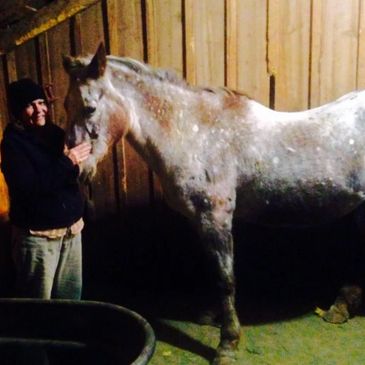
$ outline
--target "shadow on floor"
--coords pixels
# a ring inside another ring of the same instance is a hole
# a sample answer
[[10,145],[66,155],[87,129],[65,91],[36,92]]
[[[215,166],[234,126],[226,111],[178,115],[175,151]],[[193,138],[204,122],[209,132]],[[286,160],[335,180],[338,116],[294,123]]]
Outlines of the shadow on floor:
[[[149,320],[155,330],[158,339],[187,350],[210,360],[214,354],[213,349],[160,319],[196,322],[200,314],[216,304],[214,285],[205,265],[206,260],[196,235],[185,219],[168,210],[161,210],[157,215],[148,209],[130,210],[128,218],[110,217],[94,222],[87,222],[84,234],[84,298],[115,303],[137,311]],[[313,312],[316,305],[327,309],[333,301],[340,286],[362,271],[357,267],[364,267],[360,253],[363,249],[355,232],[351,216],[333,225],[308,229],[278,229],[259,227],[234,222],[235,252],[235,270],[237,286],[237,309],[242,325],[251,325],[283,321]],[[10,270],[4,270],[9,263],[5,260],[2,277],[11,279]],[[2,249],[9,256],[9,248],[6,244]],[[4,228],[3,237],[8,237],[8,228]]]
[[[122,222],[109,219],[86,233],[85,260],[86,272],[84,293],[86,298],[113,302],[137,311],[150,321],[159,340],[197,354],[209,360],[214,356],[214,349],[206,345],[160,319],[195,322],[203,312],[216,304],[211,278],[204,267],[205,258],[195,234],[184,219],[169,212],[167,216],[155,215],[152,219],[149,212],[133,212],[132,219]],[[332,304],[341,285],[351,280],[360,270],[353,270],[362,261],[359,254],[362,250],[350,216],[333,225],[308,229],[277,229],[251,226],[235,222],[235,269],[237,285],[237,309],[242,325],[255,325],[289,320],[313,312],[316,306],[327,308]]]

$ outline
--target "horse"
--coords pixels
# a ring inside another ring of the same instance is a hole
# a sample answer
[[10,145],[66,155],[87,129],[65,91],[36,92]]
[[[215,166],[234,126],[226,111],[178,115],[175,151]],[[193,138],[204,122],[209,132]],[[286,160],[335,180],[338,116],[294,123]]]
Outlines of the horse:
[[[166,201],[174,209],[189,218],[199,233],[205,252],[217,268],[221,318],[220,341],[212,364],[220,365],[232,362],[240,337],[240,325],[235,306],[235,287],[232,227],[233,215],[246,222],[269,225],[312,225],[330,222],[355,210],[365,199],[365,91],[355,91],[322,106],[298,112],[279,112],[262,105],[244,94],[227,88],[205,88],[190,85],[172,71],[154,68],[137,60],[106,55],[105,46],[101,43],[95,54],[87,57],[63,56],[63,66],[69,77],[69,87],[65,100],[65,106],[70,127],[69,138],[71,145],[89,141],[92,145],[92,154],[82,165],[81,177],[91,180],[99,163],[114,143],[124,136],[159,177]],[[346,320],[353,305],[361,294],[360,287],[344,287],[335,303],[325,314],[327,321],[338,322]]]

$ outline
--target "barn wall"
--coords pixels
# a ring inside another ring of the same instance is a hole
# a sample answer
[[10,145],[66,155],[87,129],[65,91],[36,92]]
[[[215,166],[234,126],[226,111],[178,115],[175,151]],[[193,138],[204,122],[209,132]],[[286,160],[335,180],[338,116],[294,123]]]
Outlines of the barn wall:
[[[111,54],[133,57],[159,67],[172,68],[193,84],[226,86],[243,91],[265,104],[280,110],[300,110],[327,102],[348,91],[363,87],[365,83],[365,45],[363,33],[365,8],[364,0],[233,0],[104,0],[36,38],[18,47],[0,59],[0,138],[8,119],[5,88],[8,83],[18,78],[27,76],[44,83],[51,83],[58,98],[53,105],[54,120],[62,127],[66,127],[66,117],[63,107],[63,101],[67,88],[67,79],[61,65],[61,54],[92,54],[100,41],[104,41]],[[157,179],[125,141],[121,141],[101,165],[97,178],[89,189],[98,217],[127,211],[130,206],[149,205],[160,198],[160,187]],[[5,182],[0,174],[0,215],[5,216],[8,206]]]
[[[0,58],[0,140],[8,119],[6,88],[8,83],[22,77],[30,77],[42,83],[52,83],[56,98],[51,110],[54,121],[64,128],[67,124],[63,101],[69,83],[62,67],[62,54],[80,55],[94,53],[100,41],[104,41],[110,54],[132,57],[158,67],[173,69],[191,83],[209,86],[227,86],[244,92],[264,104],[279,110],[296,111],[323,104],[349,91],[365,87],[365,0],[115,0],[101,0],[99,3],[8,53]],[[98,168],[98,174],[92,184],[84,189],[89,199],[86,228],[84,232],[85,282],[90,286],[85,288],[86,297],[100,298],[100,290],[107,282],[130,287],[176,284],[179,279],[184,283],[199,283],[197,272],[202,273],[202,261],[194,233],[188,229],[187,223],[165,207],[158,179],[126,141],[120,141]],[[5,183],[0,171],[0,295],[10,293],[13,278],[10,257],[10,228],[6,220],[9,205]],[[93,286],[97,287],[97,295],[93,295]]]

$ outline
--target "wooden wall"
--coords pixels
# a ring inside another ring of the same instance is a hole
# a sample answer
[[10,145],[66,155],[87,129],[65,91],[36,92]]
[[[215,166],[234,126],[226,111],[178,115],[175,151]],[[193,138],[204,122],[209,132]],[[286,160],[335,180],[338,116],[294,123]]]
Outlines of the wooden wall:
[[[66,127],[66,117],[63,108],[63,101],[67,88],[67,79],[61,64],[61,54],[82,54],[93,53],[100,41],[105,41],[110,54],[133,57],[156,66],[174,69],[191,83],[205,85],[224,85],[244,91],[262,103],[280,110],[300,110],[327,102],[349,91],[365,87],[365,0],[147,0],[104,0],[0,58],[0,138],[8,119],[6,104],[6,85],[13,80],[27,76],[44,83],[52,83],[57,99],[53,107],[54,120],[62,127]],[[127,214],[134,206],[149,206],[160,197],[160,188],[156,178],[126,142],[121,141],[100,167],[97,178],[90,188],[90,192],[97,216],[103,217],[122,212]],[[0,174],[0,215],[6,215],[8,204],[5,184]]]

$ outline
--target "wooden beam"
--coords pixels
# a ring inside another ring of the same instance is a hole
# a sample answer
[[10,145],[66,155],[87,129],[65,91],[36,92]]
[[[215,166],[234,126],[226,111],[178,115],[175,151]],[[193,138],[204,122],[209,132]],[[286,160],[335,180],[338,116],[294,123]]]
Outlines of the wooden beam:
[[101,0],[79,0],[75,1],[63,0],[56,0],[49,5],[43,7],[33,16],[20,21],[9,29],[0,31],[0,54],[5,54],[15,47],[33,38],[46,31],[76,14],[86,9]]

